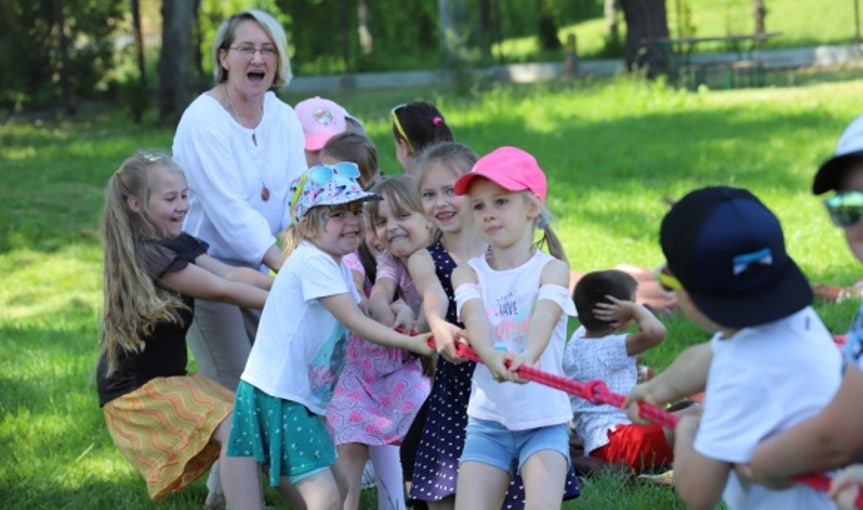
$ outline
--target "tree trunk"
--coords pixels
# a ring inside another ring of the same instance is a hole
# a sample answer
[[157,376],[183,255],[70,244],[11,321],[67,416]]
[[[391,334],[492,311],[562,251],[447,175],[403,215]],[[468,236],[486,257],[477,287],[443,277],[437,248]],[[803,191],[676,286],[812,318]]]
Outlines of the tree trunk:
[[490,0],[479,0],[479,47],[481,56],[483,60],[491,60],[491,53],[492,24],[491,17],[491,9]]
[[665,0],[620,0],[620,5],[623,11],[627,29],[625,52],[626,64],[629,71],[646,68],[648,78],[653,78],[661,74],[668,74],[670,70],[670,51],[667,46],[648,44],[651,39],[669,37]]
[[130,9],[132,17],[132,25],[133,31],[135,52],[139,73],[139,79],[141,90],[147,91],[147,81],[142,32],[140,12],[140,5],[139,0],[130,0]]
[[372,25],[373,23],[371,7],[368,0],[358,0],[358,35],[360,47],[363,55],[371,55],[373,52],[373,46]]
[[62,104],[68,115],[74,115],[77,110],[72,100],[71,84],[69,74],[68,42],[66,37],[64,5],[63,0],[55,0],[54,4],[55,10],[55,17],[57,24],[58,43],[60,56],[60,82],[62,93]]
[[178,117],[191,101],[192,35],[193,3],[186,0],[163,0],[162,6],[163,30],[162,45],[159,64],[160,86],[160,120],[165,121],[172,117]]
[[440,24],[440,30],[441,44],[444,60],[451,66],[460,66],[463,52],[462,50],[467,41],[467,37],[464,32],[466,27],[463,21],[466,17],[464,0],[438,0],[438,9]]
[[340,5],[340,28],[341,50],[344,72],[349,73],[351,68],[350,63],[349,33],[348,4],[347,0],[341,0]]
[[[753,0],[753,10],[755,33],[765,33],[765,21],[766,11],[763,0]],[[764,42],[765,41],[756,39],[754,44],[758,47],[763,46]]]
[[607,30],[608,41],[607,45],[611,47],[618,47],[619,43],[619,33],[617,17],[617,0],[604,0],[604,17]]

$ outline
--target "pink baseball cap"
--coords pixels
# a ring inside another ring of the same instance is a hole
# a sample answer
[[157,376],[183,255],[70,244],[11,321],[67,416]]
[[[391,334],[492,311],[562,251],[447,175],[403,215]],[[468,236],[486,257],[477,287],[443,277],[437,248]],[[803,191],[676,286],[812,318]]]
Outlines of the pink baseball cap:
[[544,203],[546,199],[547,187],[546,177],[533,156],[527,152],[516,147],[503,146],[482,157],[475,163],[470,172],[463,175],[456,181],[454,188],[456,195],[462,195],[467,194],[471,182],[477,177],[484,177],[511,191],[529,190],[539,196]]
[[297,103],[295,107],[295,111],[301,124],[305,137],[305,149],[311,151],[319,151],[330,138],[345,131],[346,127],[344,108],[333,101],[316,96]]

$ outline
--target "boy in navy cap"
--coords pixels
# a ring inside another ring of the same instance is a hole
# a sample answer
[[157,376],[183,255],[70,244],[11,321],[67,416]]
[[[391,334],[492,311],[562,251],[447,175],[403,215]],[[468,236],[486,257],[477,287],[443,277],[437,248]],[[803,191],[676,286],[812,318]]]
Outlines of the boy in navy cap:
[[733,464],[748,462],[757,443],[766,436],[788,428],[824,408],[840,384],[840,356],[827,329],[810,306],[814,295],[805,277],[786,252],[782,230],[777,218],[750,191],[728,187],[710,187],[693,191],[674,205],[661,224],[660,243],[668,264],[655,273],[660,285],[675,292],[680,310],[697,326],[714,334],[710,341],[685,349],[666,371],[633,389],[627,400],[630,417],[643,423],[632,403],[642,401],[661,405],[701,391],[706,391],[702,417],[684,416],[677,425],[674,448],[675,488],[688,508],[713,508],[722,498],[728,509],[823,509],[836,507],[826,494],[801,484],[781,491],[739,479]]

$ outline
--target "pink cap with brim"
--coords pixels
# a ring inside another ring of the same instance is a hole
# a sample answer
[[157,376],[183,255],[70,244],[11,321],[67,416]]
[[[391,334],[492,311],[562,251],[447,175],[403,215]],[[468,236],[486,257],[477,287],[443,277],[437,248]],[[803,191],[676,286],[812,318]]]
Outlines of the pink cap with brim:
[[474,165],[471,171],[461,176],[455,183],[454,190],[457,195],[467,194],[470,185],[475,178],[483,177],[510,191],[516,191],[529,190],[540,197],[544,204],[546,199],[547,189],[546,177],[533,156],[524,150],[509,146],[505,146],[497,149],[479,159]]
[[319,151],[330,138],[345,131],[346,127],[344,109],[335,102],[317,96],[297,103],[295,111],[300,122],[305,136],[305,149],[309,151]]

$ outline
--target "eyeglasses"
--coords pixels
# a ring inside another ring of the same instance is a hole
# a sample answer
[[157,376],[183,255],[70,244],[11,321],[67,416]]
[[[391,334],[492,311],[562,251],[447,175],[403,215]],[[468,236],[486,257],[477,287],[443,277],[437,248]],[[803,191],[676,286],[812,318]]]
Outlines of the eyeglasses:
[[257,48],[251,45],[230,46],[229,49],[236,51],[245,57],[252,58],[258,51],[263,58],[272,58],[277,55],[277,51],[275,47],[271,46],[264,46]]
[[405,141],[410,151],[415,152],[398,117],[397,112],[398,110],[407,106],[407,104],[401,104],[394,107],[391,111],[391,115],[393,123],[396,129],[399,134]]
[[676,290],[681,290],[683,287],[679,280],[671,274],[667,266],[667,263],[664,263],[652,271],[652,275],[657,282],[662,290],[667,293],[672,293]]
[[331,181],[336,174],[352,179],[356,179],[360,174],[358,166],[352,162],[347,162],[343,161],[331,165],[319,164],[307,170],[302,176],[292,197],[290,208],[293,217],[293,213],[307,181],[311,180],[319,184],[323,184]]
[[863,192],[857,191],[847,191],[835,195],[823,201],[831,221],[836,226],[842,228],[846,228],[856,224],[863,218]]

